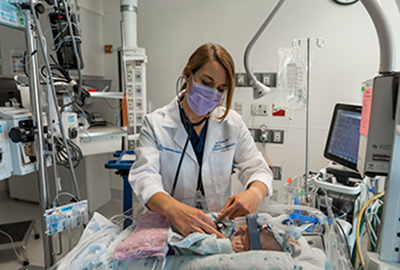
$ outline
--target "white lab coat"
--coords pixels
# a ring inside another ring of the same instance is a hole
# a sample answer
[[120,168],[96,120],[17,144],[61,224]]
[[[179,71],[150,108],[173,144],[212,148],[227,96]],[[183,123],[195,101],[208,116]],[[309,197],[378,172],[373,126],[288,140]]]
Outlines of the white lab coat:
[[[273,175],[265,160],[257,149],[248,129],[238,113],[232,110],[222,122],[218,123],[216,117],[224,112],[225,108],[219,107],[210,114],[203,155],[202,178],[208,210],[213,211],[219,211],[232,193],[231,182],[232,164],[239,170],[238,178],[245,188],[254,181],[262,181],[268,188],[269,195],[272,195],[272,183]],[[188,135],[181,121],[176,97],[171,103],[145,116],[139,139],[139,146],[136,151],[137,157],[129,173],[129,181],[138,200],[144,206],[153,195],[159,192],[163,192],[167,194],[171,192],[178,164]],[[193,206],[200,166],[197,161],[196,155],[189,141],[181,167],[176,187],[174,198]]]

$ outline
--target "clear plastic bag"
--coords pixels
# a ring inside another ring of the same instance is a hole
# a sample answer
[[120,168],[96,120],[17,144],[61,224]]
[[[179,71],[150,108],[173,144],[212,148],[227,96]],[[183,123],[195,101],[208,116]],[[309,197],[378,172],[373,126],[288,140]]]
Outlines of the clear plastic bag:
[[277,88],[275,106],[278,109],[294,110],[299,109],[306,109],[307,101],[307,52],[299,46],[294,48],[278,48],[279,62],[279,69],[277,79]]

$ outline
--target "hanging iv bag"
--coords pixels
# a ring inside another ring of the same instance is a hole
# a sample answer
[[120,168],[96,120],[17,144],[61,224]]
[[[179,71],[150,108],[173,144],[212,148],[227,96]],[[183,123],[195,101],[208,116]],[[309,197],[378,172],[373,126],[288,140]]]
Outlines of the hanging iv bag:
[[307,54],[305,50],[300,47],[293,48],[278,48],[279,62],[279,69],[277,79],[277,86],[275,106],[276,109],[292,110],[303,109],[305,110],[307,105]]

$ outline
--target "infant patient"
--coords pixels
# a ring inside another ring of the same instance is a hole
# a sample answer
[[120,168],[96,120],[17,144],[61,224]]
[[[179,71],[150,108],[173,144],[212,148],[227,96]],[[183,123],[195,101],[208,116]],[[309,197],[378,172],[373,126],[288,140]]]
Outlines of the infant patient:
[[[223,226],[218,228],[226,238],[219,239],[213,234],[193,233],[185,237],[173,228],[168,220],[162,216],[152,212],[148,212],[139,218],[136,226],[130,235],[121,243],[115,248],[114,253],[113,260],[120,261],[132,259],[136,258],[163,257],[167,255],[200,255],[231,254],[234,252],[243,252],[251,250],[250,245],[251,241],[254,247],[255,238],[248,235],[253,235],[253,231],[249,234],[247,225],[240,226],[236,229],[234,234],[232,234],[234,223],[228,219],[224,220]],[[284,255],[289,254],[295,261],[295,263],[304,267],[304,269],[330,269],[328,261],[323,251],[319,249],[310,247],[304,237],[299,238],[295,240],[284,237],[279,232],[275,232],[276,228],[272,228],[273,232],[264,226],[257,232],[260,242],[259,248],[272,253]],[[218,214],[208,214],[212,220],[217,221]],[[239,256],[246,254],[237,254]]]
[[[238,228],[234,228],[234,223],[226,218],[222,223],[217,223],[222,227],[216,226],[219,230],[226,238],[218,239],[216,235],[212,235],[197,233],[193,233],[185,237],[172,227],[169,229],[168,238],[169,254],[182,255],[187,255],[196,254],[201,255],[226,254],[236,252],[243,252],[251,250],[250,239],[247,225],[238,226]],[[273,232],[268,229],[266,225],[260,229],[258,234],[261,246],[263,250],[276,251],[283,251],[282,247],[275,237]],[[214,213],[207,214],[215,223],[219,214]]]
[[[185,237],[176,230],[165,217],[152,212],[148,212],[139,218],[136,227],[128,238],[124,241],[115,249],[114,260],[124,260],[134,258],[143,258],[170,255],[200,255],[229,254],[235,252],[242,252],[250,250],[250,240],[247,225],[241,226],[233,231],[233,222],[227,219],[223,220],[223,225],[220,231],[227,238],[218,239],[213,233],[212,235],[199,233],[193,233]],[[264,227],[259,230],[260,243],[263,250],[282,251],[282,247],[268,228]],[[213,213],[208,215],[216,223],[218,214]]]
[[[241,252],[250,250],[250,243],[248,230],[247,225],[242,225],[237,229],[235,234],[231,238],[230,236],[231,244],[232,248],[234,252]],[[263,250],[278,251],[283,251],[281,244],[277,241],[272,232],[265,226],[259,231],[260,241]]]

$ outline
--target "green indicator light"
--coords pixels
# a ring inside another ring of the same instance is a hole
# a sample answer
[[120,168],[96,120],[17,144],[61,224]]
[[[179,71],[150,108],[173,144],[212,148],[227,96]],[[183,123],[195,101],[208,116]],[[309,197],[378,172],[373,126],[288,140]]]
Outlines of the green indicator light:
[[364,92],[365,87],[362,87],[362,92]]
[[22,26],[24,23],[24,22],[23,18],[20,18],[20,22]]

